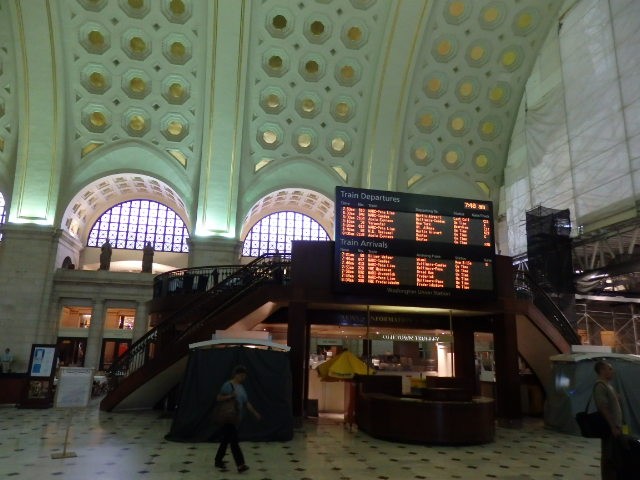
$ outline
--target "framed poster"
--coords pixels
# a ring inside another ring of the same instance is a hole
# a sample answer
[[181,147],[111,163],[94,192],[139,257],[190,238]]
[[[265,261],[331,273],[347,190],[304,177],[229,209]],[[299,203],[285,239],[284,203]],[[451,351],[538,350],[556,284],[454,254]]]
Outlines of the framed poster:
[[54,377],[56,369],[58,356],[56,344],[32,344],[27,377],[22,393],[19,407],[24,408],[48,408],[53,405],[54,385]]
[[49,378],[54,374],[57,361],[56,349],[56,345],[32,345],[32,349],[30,359],[29,368],[28,372],[30,377],[34,377]]

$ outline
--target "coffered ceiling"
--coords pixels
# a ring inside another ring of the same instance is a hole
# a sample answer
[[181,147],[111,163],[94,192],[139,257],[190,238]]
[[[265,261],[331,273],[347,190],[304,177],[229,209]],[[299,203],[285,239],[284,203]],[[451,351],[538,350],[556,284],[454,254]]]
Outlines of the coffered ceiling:
[[[511,134],[529,72],[562,2],[547,0],[433,0],[62,0],[52,3],[65,96],[67,160],[76,169],[86,169],[106,151],[120,144],[148,146],[158,150],[174,165],[176,174],[154,192],[171,192],[171,204],[185,203],[187,215],[195,214],[179,184],[197,189],[211,152],[202,146],[212,119],[236,121],[234,142],[238,142],[237,188],[247,194],[238,199],[238,218],[256,217],[264,195],[291,192],[300,187],[315,190],[324,198],[331,197],[330,184],[488,199],[497,202]],[[16,140],[16,108],[15,88],[7,90],[6,85],[17,84],[7,50],[0,53],[0,72],[0,157],[9,155]],[[218,110],[212,99],[219,88],[231,88],[225,76],[233,77],[231,87],[239,92],[235,111]],[[133,173],[117,178],[118,189],[148,191],[149,181],[138,181]],[[85,182],[82,191],[68,192],[68,199],[94,196],[97,184]],[[220,54],[219,45],[239,44],[240,57],[230,59]],[[99,195],[90,207],[97,210],[110,207],[107,196]],[[295,165],[314,166],[302,177],[293,175]],[[308,195],[304,193],[298,210],[309,211]],[[146,175],[153,176],[154,164],[148,164]]]

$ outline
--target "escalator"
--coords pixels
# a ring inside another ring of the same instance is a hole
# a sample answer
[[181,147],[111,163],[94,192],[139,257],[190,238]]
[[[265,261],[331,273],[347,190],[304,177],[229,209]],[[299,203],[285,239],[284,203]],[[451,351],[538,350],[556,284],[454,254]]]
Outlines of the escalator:
[[133,344],[125,354],[117,359],[106,373],[110,390],[100,404],[100,409],[110,411],[144,409],[152,408],[168,394],[179,382],[186,367],[190,344],[211,339],[216,330],[226,330],[242,320],[242,329],[250,329],[286,304],[286,289],[281,282],[274,282],[287,263],[286,259],[275,262],[268,254],[239,269],[218,284],[169,317]]
[[580,338],[563,313],[553,300],[526,272],[518,271],[515,276],[514,283],[517,295],[521,299],[516,310],[516,322],[518,346],[518,352],[538,379],[547,393],[553,381],[550,357],[562,353],[568,353],[572,345],[581,343]]

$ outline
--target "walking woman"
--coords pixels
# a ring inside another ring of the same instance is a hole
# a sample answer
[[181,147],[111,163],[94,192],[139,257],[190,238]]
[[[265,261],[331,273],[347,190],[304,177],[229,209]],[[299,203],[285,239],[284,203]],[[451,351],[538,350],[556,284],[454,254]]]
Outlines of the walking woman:
[[226,462],[223,460],[228,446],[230,446],[231,450],[238,472],[241,473],[249,469],[245,462],[243,454],[238,441],[238,435],[237,424],[241,421],[245,406],[249,412],[253,414],[258,421],[262,418],[249,401],[243,383],[246,379],[247,375],[247,369],[243,366],[239,365],[234,368],[231,379],[225,382],[222,386],[217,396],[217,401],[220,402],[231,399],[235,399],[238,414],[236,423],[226,423],[222,425],[222,438],[215,457],[215,466],[221,470],[226,471]]

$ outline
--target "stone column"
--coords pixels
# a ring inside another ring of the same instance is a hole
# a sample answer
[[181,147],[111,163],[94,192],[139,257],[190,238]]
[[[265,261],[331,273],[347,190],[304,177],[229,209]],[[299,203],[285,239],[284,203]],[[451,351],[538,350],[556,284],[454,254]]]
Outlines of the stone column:
[[[250,33],[244,30],[250,26],[244,19],[250,18],[251,2],[229,1],[216,2],[215,25],[208,30],[210,36],[203,41],[212,48],[205,74],[205,83],[211,87],[210,101],[205,104],[202,146],[202,157],[198,192],[197,217],[193,230],[194,236],[230,238],[236,236],[236,226],[241,156],[241,126],[244,113],[244,74],[243,66],[247,62],[243,41],[237,41]],[[225,70],[216,67],[225,64]],[[224,35],[216,34],[224,31]]]
[[291,347],[290,356],[292,379],[292,395],[293,415],[295,419],[302,419],[305,409],[305,403],[306,397],[309,348],[309,329],[307,325],[307,308],[306,303],[298,302],[291,302],[289,306],[288,313],[287,343]]
[[85,356],[84,367],[98,369],[99,365],[102,343],[105,319],[106,315],[105,303],[105,299],[95,299],[93,306]]
[[495,317],[494,346],[496,377],[496,388],[497,414],[499,425],[510,427],[520,427],[522,422],[522,414],[520,390],[520,381],[518,361],[517,332],[515,314],[506,313]]
[[453,325],[454,351],[455,357],[454,368],[455,376],[468,379],[475,384],[475,373],[474,336],[473,319],[463,318],[453,318]]
[[50,305],[54,261],[57,248],[57,239],[56,230],[46,226],[8,223],[3,226],[3,237],[0,249],[0,330],[2,334],[3,349],[10,346],[15,358],[14,372],[26,371],[32,343],[55,343],[58,319]]
[[137,305],[133,330],[132,343],[134,343],[143,336],[147,333],[148,329],[149,322],[148,317],[148,307],[147,302],[140,301]]

